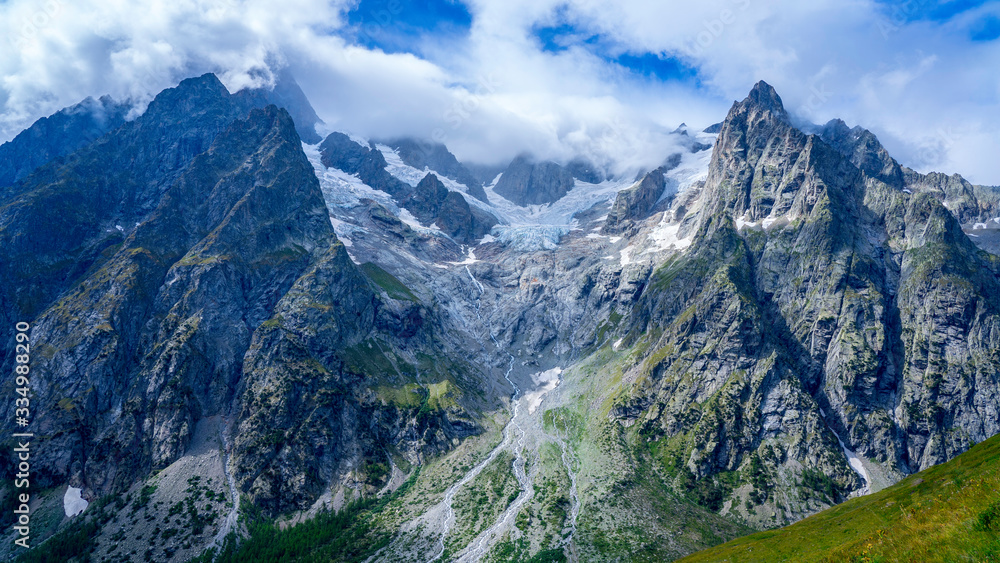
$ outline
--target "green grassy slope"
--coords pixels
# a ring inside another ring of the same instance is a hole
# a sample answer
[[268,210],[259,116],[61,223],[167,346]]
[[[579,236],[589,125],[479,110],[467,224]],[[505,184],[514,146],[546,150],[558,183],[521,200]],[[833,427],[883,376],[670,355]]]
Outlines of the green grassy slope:
[[685,563],[708,562],[774,562],[785,561],[808,562],[944,562],[975,561],[1000,562],[1000,434],[979,444],[952,460],[908,477],[896,485],[875,494],[853,499],[786,527],[750,535],[681,559]]

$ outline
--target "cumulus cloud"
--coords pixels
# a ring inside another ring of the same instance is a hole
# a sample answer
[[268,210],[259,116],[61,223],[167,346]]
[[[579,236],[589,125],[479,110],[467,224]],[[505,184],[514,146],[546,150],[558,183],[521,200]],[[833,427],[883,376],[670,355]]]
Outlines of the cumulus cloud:
[[[411,33],[422,4],[399,0],[367,1],[359,9],[355,0],[294,0],[278,3],[261,0],[175,0],[138,3],[120,1],[10,0],[0,5],[0,32],[12,45],[0,51],[0,139],[9,139],[32,121],[86,97],[106,94],[143,104],[154,93],[189,75],[216,71],[231,90],[268,81],[276,68],[288,66],[329,127],[372,137],[415,135],[445,142],[461,159],[497,163],[523,151],[563,160],[581,154],[618,171],[657,164],[674,148],[668,133],[682,121],[699,128],[721,120],[733,100],[742,98],[757,79],[774,84],[790,111],[802,119],[821,123],[836,116],[872,129],[902,163],[920,169],[962,173],[975,182],[1000,184],[1000,163],[992,156],[1000,145],[1000,47],[983,30],[1000,15],[998,2],[978,2],[976,7],[942,15],[933,3],[862,0],[653,2],[629,0],[613,3],[590,0],[470,0],[463,5],[470,15],[468,28],[433,34]],[[692,71],[686,76],[650,76],[621,64],[621,55],[662,57]],[[406,26],[409,48],[400,49],[398,36],[389,53],[367,40],[395,26]],[[556,30],[558,36],[549,45],[539,29]]]

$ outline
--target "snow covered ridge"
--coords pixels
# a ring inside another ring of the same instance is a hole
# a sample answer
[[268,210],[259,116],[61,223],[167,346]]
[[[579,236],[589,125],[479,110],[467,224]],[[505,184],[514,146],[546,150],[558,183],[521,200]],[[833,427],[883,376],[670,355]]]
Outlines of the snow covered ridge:
[[[386,169],[389,173],[398,179],[412,186],[416,186],[426,175],[432,171],[427,167],[423,170],[419,170],[404,163],[397,151],[391,147],[381,144],[376,144],[376,148],[381,152],[387,164]],[[438,174],[436,174],[443,183],[450,189],[455,189],[447,183],[448,179]]]
[[[483,187],[489,202],[484,202],[470,195],[468,187],[428,167],[421,170],[405,163],[396,149],[384,144],[374,144],[387,163],[385,170],[400,181],[414,187],[429,174],[434,173],[447,189],[460,193],[470,206],[495,216],[499,223],[480,244],[494,242],[523,251],[551,250],[557,247],[563,237],[580,226],[575,216],[600,204],[612,204],[619,192],[635,184],[631,179],[606,180],[599,183],[589,183],[577,180],[567,194],[554,202],[541,205],[520,206],[502,197],[494,189],[502,174],[498,175],[490,185]],[[359,178],[337,169],[328,169],[322,164],[319,145],[302,145],[315,170],[337,234],[350,247],[353,238],[362,234],[345,213],[366,198],[375,201],[414,230],[426,235],[447,236],[434,225],[422,225],[388,194],[364,184]],[[666,187],[660,201],[686,191],[693,184],[706,178],[712,150],[703,150],[696,153],[683,152],[679,165],[665,174]],[[643,253],[686,248],[690,241],[678,238],[678,226],[661,223],[649,236],[650,247],[643,243]],[[351,135],[352,140],[370,146],[367,140]],[[707,138],[715,135],[698,135]]]
[[526,227],[533,226],[549,226],[576,227],[573,216],[579,212],[587,210],[599,203],[613,201],[618,192],[635,184],[630,180],[609,180],[596,184],[592,184],[576,180],[573,188],[563,197],[552,203],[540,205],[519,206],[496,193],[494,189],[496,182],[484,188],[494,211],[503,222],[509,225]]

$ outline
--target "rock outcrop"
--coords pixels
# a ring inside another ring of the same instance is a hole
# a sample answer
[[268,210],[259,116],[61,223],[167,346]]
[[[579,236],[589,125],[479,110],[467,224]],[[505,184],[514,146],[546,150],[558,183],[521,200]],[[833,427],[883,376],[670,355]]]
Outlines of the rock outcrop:
[[646,218],[660,200],[666,190],[666,182],[664,174],[678,165],[680,158],[673,158],[665,165],[646,174],[634,185],[618,193],[609,213],[606,221],[601,230],[602,234],[616,234],[624,232],[638,221]]
[[516,204],[522,206],[551,203],[563,197],[574,185],[574,178],[571,171],[553,162],[533,162],[530,157],[522,155],[515,158],[505,170],[494,188],[496,193]]

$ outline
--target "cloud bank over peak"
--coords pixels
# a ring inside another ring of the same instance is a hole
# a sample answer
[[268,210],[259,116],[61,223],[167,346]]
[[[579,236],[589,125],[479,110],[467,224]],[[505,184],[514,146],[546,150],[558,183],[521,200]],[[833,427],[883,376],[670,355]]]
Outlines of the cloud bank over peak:
[[398,0],[292,0],[280,4],[261,0],[178,0],[137,3],[54,0],[8,0],[0,5],[0,32],[11,44],[0,52],[0,141],[11,138],[34,120],[90,96],[107,94],[143,105],[156,92],[188,76],[215,71],[231,91],[269,83],[279,68],[291,71],[328,127],[371,137],[417,136],[445,143],[460,159],[495,164],[524,151],[563,161],[580,154],[615,171],[654,165],[676,148],[668,133],[684,121],[696,130],[722,119],[733,100],[741,99],[758,79],[772,83],[798,119],[821,123],[835,117],[872,129],[903,164],[922,170],[960,172],[975,182],[1000,184],[1000,163],[993,157],[1000,143],[1000,2],[966,1],[945,4],[864,0],[810,2],[738,0],[713,0],[699,3],[626,0],[615,4],[585,0],[430,0],[417,3]]

